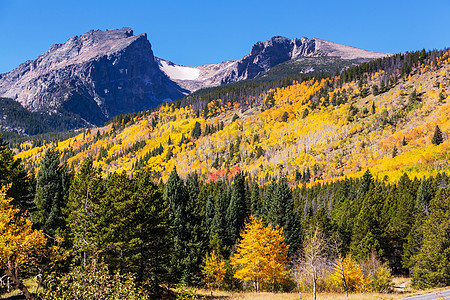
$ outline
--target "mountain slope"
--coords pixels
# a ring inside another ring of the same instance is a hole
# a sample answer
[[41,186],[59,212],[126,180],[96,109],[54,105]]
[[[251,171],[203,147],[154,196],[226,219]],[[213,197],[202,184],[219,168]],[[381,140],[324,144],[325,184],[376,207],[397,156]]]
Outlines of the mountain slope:
[[[246,101],[223,102],[219,99],[210,100],[201,118],[189,107],[176,108],[173,104],[164,105],[159,110],[116,120],[107,126],[83,133],[75,137],[58,143],[58,148],[70,164],[77,165],[85,157],[94,157],[96,166],[101,166],[106,174],[115,171],[124,170],[128,172],[144,167],[156,177],[165,179],[174,166],[183,177],[195,171],[205,178],[212,180],[225,177],[237,170],[244,170],[262,183],[279,174],[287,174],[291,182],[296,182],[295,174],[309,174],[308,181],[331,180],[344,176],[359,176],[367,168],[371,168],[381,178],[386,175],[389,180],[397,180],[405,170],[411,177],[435,174],[439,171],[450,170],[446,161],[450,154],[450,142],[447,138],[450,131],[450,51],[438,55],[433,52],[426,54],[417,53],[394,57],[380,64],[389,67],[392,71],[374,68],[381,62],[350,69],[340,77],[319,80],[310,80],[276,89],[265,95],[262,101],[246,105]],[[31,144],[25,143],[19,146],[19,157],[32,166],[37,166],[47,146],[30,149]],[[444,142],[437,146],[430,143],[436,125],[440,126],[444,136]],[[194,134],[193,130],[197,121],[201,128],[201,135]],[[358,81],[341,79],[352,76],[361,76]],[[379,71],[359,73],[372,67]],[[405,65],[394,65],[402,61]]]
[[177,99],[182,97],[184,90],[180,88],[161,72],[156,62],[150,44],[145,33],[135,36],[130,28],[102,31],[90,31],[80,36],[71,37],[65,44],[56,44],[35,60],[25,62],[12,71],[0,76],[0,96],[13,99],[30,111],[58,114],[69,112],[79,115],[86,123],[101,124],[114,115],[133,112],[150,108],[155,106],[167,99]]
[[[218,64],[212,64],[195,67],[180,66],[168,61],[162,59],[158,59],[162,71],[181,86],[186,89],[192,92],[201,88],[215,86],[254,78],[263,74],[279,64],[297,61],[301,58],[310,58],[303,61],[302,67],[294,63],[290,67],[291,71],[290,74],[307,73],[314,72],[319,73],[325,70],[332,69],[334,73],[342,70],[347,67],[390,55],[390,53],[379,53],[360,49],[353,47],[342,45],[316,38],[308,39],[304,37],[300,39],[290,39],[279,36],[275,36],[265,42],[260,41],[253,45],[250,53],[239,60],[233,61],[225,61]],[[270,79],[277,80],[283,78],[277,76],[275,72],[270,75]],[[189,72],[189,76],[179,76],[183,72]],[[339,61],[340,68],[336,69],[336,61]],[[314,68],[314,65],[322,65],[322,68]],[[311,62],[311,67],[306,64]],[[327,60],[322,57],[331,58]],[[330,66],[325,62],[330,62]],[[315,59],[319,57],[323,59]]]

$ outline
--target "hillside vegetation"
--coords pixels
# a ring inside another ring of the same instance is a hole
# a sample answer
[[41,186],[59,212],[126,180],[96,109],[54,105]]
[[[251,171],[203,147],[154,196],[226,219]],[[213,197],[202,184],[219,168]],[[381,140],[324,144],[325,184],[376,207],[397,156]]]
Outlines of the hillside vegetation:
[[[160,107],[157,111],[118,117],[105,127],[90,129],[70,139],[33,148],[29,142],[20,144],[18,157],[36,168],[45,150],[54,145],[62,154],[62,158],[76,167],[80,161],[87,157],[93,158],[95,166],[101,167],[105,175],[112,172],[124,170],[129,172],[146,167],[154,176],[166,179],[175,164],[181,176],[185,177],[194,170],[205,179],[217,179],[234,170],[244,170],[263,183],[275,176],[287,173],[291,183],[298,182],[299,174],[310,172],[310,181],[322,180],[327,181],[346,176],[360,176],[365,169],[370,168],[380,179],[385,177],[395,182],[404,171],[413,176],[432,175],[448,169],[446,162],[450,145],[446,138],[449,130],[449,94],[450,66],[447,52],[431,60],[431,54],[417,52],[418,60],[406,73],[402,68],[391,71],[377,70],[360,74],[350,81],[351,68],[340,76],[318,80],[311,79],[274,89],[256,96],[249,93],[233,102],[214,98],[204,106],[194,105],[182,107],[169,103]],[[445,141],[438,146],[430,143],[437,124],[442,131]],[[356,68],[364,69],[366,64]]]

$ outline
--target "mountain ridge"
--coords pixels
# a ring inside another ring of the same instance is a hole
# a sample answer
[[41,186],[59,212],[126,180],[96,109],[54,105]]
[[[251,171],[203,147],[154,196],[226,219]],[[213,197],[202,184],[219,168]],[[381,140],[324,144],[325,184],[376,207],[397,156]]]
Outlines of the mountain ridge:
[[79,115],[89,124],[101,124],[112,116],[122,113],[128,113],[149,108],[169,99],[177,99],[183,96],[184,91],[163,74],[156,64],[150,44],[145,33],[134,36],[132,28],[124,28],[104,31],[98,30],[92,30],[80,36],[70,37],[65,44],[54,44],[44,53],[34,60],[25,62],[10,72],[3,74],[0,80],[0,95],[17,101],[30,111],[58,113],[65,111],[73,112]]
[[[336,57],[346,61],[352,60],[356,63],[360,63],[392,55],[392,53],[383,53],[375,52],[339,44],[316,38],[309,39],[305,37],[291,39],[280,36],[275,36],[264,42],[259,41],[252,45],[251,52],[238,60],[231,60],[225,61],[215,64],[209,64],[193,67],[179,65],[161,58],[156,59],[161,62],[166,62],[166,65],[160,64],[161,69],[174,81],[184,88],[192,92],[205,87],[210,87],[254,78],[269,70],[273,67],[291,60],[303,57]],[[199,76],[195,77],[181,79],[171,75],[172,71],[177,68],[182,69],[196,70]]]

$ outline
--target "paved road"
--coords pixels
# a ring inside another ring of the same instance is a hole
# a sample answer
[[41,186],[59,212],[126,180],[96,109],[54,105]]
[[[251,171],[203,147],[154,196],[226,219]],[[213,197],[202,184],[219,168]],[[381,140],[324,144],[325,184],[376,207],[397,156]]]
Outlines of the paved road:
[[435,293],[423,295],[410,297],[401,299],[402,300],[425,300],[444,299],[450,299],[450,290],[446,290],[444,291],[443,291]]

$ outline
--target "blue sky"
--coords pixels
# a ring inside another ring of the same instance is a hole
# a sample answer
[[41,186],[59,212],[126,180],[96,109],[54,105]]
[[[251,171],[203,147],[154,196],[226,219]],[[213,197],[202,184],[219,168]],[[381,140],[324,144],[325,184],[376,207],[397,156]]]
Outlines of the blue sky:
[[193,66],[233,59],[239,59],[250,51],[252,44],[260,40],[266,40],[275,35],[285,36],[291,38],[305,36],[309,38],[316,37],[369,50],[384,52],[399,52],[423,49],[440,49],[450,46],[450,0],[417,1],[413,0],[337,1],[316,1],[260,0],[196,1],[163,0],[155,1],[86,1],[82,0],[72,1],[0,0],[0,73],[10,71],[24,61],[36,58],[55,43],[64,43],[69,37],[82,34],[91,29],[108,29],[126,27],[133,27],[135,34],[146,32],[153,48],[155,55],[176,63]]

